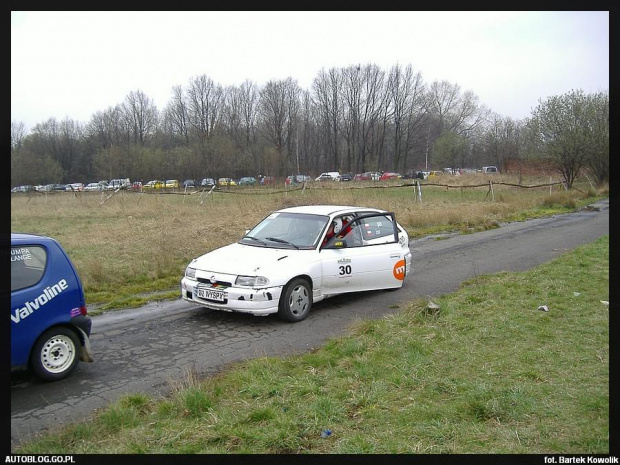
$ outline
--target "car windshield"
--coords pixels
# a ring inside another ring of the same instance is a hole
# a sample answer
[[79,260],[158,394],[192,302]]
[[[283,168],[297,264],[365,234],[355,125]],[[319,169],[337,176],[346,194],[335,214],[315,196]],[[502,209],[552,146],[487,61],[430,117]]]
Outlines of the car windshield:
[[314,249],[317,245],[320,236],[329,221],[329,216],[308,214],[275,212],[271,214],[246,234],[239,242],[244,244],[261,247],[280,248]]

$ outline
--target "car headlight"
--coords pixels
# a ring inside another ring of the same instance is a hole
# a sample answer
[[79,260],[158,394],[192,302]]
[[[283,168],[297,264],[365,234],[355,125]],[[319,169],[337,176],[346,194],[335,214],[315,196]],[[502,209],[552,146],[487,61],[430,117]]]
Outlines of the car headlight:
[[185,271],[185,276],[192,279],[195,279],[196,273],[196,269],[188,266]]
[[249,287],[263,287],[269,285],[269,279],[265,277],[259,276],[238,276],[234,284],[238,286]]

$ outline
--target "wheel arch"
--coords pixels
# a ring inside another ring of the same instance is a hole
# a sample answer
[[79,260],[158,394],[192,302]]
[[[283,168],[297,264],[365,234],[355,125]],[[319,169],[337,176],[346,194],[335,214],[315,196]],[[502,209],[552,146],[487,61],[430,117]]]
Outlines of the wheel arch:
[[310,287],[310,291],[312,291],[314,287],[313,282],[313,280],[311,276],[305,273],[301,273],[303,274],[296,275],[289,279],[283,287],[283,289],[287,286],[294,280],[299,278],[303,279],[307,281]]

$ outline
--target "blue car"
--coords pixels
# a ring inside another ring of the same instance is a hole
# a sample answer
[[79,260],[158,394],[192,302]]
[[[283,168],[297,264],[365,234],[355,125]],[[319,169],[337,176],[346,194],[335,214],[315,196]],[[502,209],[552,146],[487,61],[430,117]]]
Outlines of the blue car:
[[74,370],[80,360],[87,362],[93,362],[89,339],[92,322],[88,315],[81,281],[71,260],[58,242],[53,238],[37,235],[11,233],[11,371],[29,369],[39,378],[46,381],[55,381],[66,377]]

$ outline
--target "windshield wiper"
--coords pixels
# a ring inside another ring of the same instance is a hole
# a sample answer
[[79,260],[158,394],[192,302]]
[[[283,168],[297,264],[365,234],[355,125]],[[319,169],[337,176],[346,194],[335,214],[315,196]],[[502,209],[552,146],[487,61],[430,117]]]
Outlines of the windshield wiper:
[[255,237],[246,235],[246,236],[243,237],[243,239],[251,239],[255,241],[257,241],[266,246],[266,243],[262,240]]
[[278,238],[271,237],[267,237],[266,239],[272,241],[285,244],[290,245],[296,248],[297,249],[299,249],[300,248],[296,245],[292,243],[282,239]]

